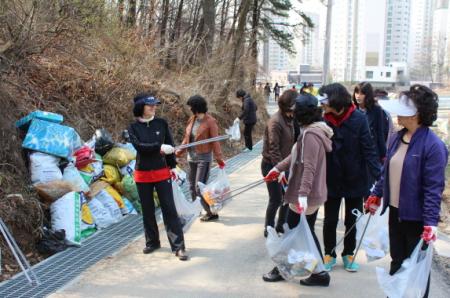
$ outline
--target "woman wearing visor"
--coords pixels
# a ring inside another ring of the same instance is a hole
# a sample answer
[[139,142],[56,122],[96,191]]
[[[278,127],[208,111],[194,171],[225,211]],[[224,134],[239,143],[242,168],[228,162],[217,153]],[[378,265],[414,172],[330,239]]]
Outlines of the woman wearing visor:
[[[409,91],[402,93],[399,100],[380,101],[381,106],[390,113],[398,116],[398,124],[404,127],[392,139],[389,145],[382,175],[375,188],[365,205],[366,210],[374,214],[380,205],[381,197],[384,197],[382,214],[389,207],[389,228],[391,263],[390,272],[391,276],[400,269],[403,261],[409,257],[422,237],[426,243],[436,240],[442,194],[445,186],[445,169],[447,164],[448,152],[446,146],[433,131],[428,129],[437,118],[438,102],[438,96],[429,88],[419,85],[413,85]],[[424,296],[428,298],[429,282]]]
[[146,239],[146,246],[143,250],[143,254],[148,254],[160,248],[160,243],[158,227],[155,215],[155,208],[153,196],[155,188],[161,205],[163,218],[171,249],[180,260],[184,261],[188,259],[185,250],[184,237],[181,224],[178,217],[174,201],[171,183],[172,170],[176,165],[176,161],[174,153],[174,143],[167,123],[164,119],[155,117],[157,106],[161,102],[151,94],[147,93],[138,94],[134,99],[134,106],[133,111],[136,121],[130,125],[128,130],[131,142],[137,151],[137,156],[136,169],[134,173],[134,177],[137,187],[143,211],[143,221]]

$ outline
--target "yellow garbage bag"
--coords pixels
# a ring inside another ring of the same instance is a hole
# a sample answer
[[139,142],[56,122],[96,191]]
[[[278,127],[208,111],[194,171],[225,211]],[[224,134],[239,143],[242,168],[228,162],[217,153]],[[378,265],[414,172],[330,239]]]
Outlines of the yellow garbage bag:
[[117,182],[121,181],[121,177],[118,169],[117,168],[117,167],[110,165],[104,165],[104,177],[101,178],[101,180],[105,181],[112,185],[116,183]]
[[123,200],[121,195],[118,192],[118,191],[111,186],[109,186],[104,189],[109,193],[107,194],[111,195],[116,202],[118,206],[121,210],[124,208],[126,208]]
[[103,162],[106,164],[114,165],[119,167],[123,167],[129,164],[132,160],[136,159],[136,154],[127,149],[118,147],[114,147],[103,156]]

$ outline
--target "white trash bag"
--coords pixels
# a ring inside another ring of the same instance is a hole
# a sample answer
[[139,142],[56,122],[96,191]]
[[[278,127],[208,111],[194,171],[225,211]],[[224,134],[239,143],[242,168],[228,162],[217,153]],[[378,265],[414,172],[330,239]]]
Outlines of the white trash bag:
[[[389,209],[387,209],[385,213],[381,215],[382,208],[378,208],[375,214],[371,218],[365,234],[361,244],[362,247],[365,251],[368,262],[371,262],[383,258],[389,254],[389,231],[388,227],[389,215]],[[356,229],[357,231],[356,238],[358,242],[361,241],[361,237],[369,217],[370,213],[363,214],[357,210],[352,211],[358,218],[361,216],[363,217],[357,222]]]
[[62,228],[65,232],[66,238],[66,243],[69,245],[81,246],[81,203],[80,194],[77,192],[70,192],[65,195],[54,202],[50,205],[51,221],[51,226],[53,231],[61,230]]
[[420,240],[410,257],[403,261],[401,268],[393,275],[390,275],[384,268],[376,267],[376,271],[378,282],[385,295],[391,298],[422,298],[425,292],[431,270],[433,253],[433,245],[429,244],[426,250],[422,250],[424,241]]
[[226,134],[230,136],[232,141],[240,141],[241,137],[239,122],[239,118],[236,118],[233,123],[233,125],[229,128],[225,130]]
[[97,228],[99,229],[103,229],[107,227],[116,222],[115,220],[112,216],[107,208],[96,198],[92,198],[89,202],[88,200],[88,205],[90,209],[95,222]]
[[114,220],[114,222],[119,222],[123,217],[120,209],[118,205],[112,196],[104,189],[103,189],[94,197],[99,200],[109,212],[112,217]]
[[90,188],[82,177],[80,173],[73,163],[74,162],[70,162],[64,170],[63,176],[63,180],[68,182],[72,184],[78,192],[79,191],[85,192],[89,192]]
[[172,185],[174,200],[177,212],[179,218],[183,228],[183,232],[187,232],[193,222],[197,219],[199,214],[201,210],[200,200],[196,200],[193,202],[188,201],[179,185],[174,181],[172,181]]
[[267,235],[266,245],[269,255],[276,265],[281,275],[287,280],[291,280],[297,277],[303,277],[308,276],[313,273],[319,273],[325,270],[321,256],[316,245],[304,213],[302,213],[300,221],[296,228],[290,229],[287,224],[284,224],[284,234],[279,236],[275,229],[269,226],[267,227],[268,237]]
[[47,154],[39,152],[35,152],[30,155],[30,168],[32,184],[45,183],[57,180],[62,180],[63,175],[59,167],[60,158]]
[[216,213],[222,209],[230,200],[231,196],[230,191],[231,190],[229,181],[226,173],[224,169],[219,169],[217,177],[212,181],[205,185],[204,183],[198,182],[198,185],[202,196],[209,205],[212,212]]

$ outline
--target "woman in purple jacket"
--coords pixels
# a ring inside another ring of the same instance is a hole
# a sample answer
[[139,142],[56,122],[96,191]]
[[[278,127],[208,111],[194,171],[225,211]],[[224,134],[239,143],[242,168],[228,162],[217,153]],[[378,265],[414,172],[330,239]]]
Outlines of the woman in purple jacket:
[[[389,227],[391,263],[390,274],[392,275],[399,270],[404,260],[408,258],[421,238],[428,243],[436,239],[440,209],[440,205],[445,184],[445,169],[447,164],[448,152],[446,146],[429,128],[437,118],[438,96],[427,87],[419,85],[413,85],[409,91],[402,93],[399,100],[392,100],[380,102],[385,110],[398,116],[398,124],[404,127],[391,141],[389,146],[382,176],[365,205],[365,209],[373,214],[380,205],[381,197],[383,197],[383,213],[389,205]],[[429,284],[424,297],[428,297]]]

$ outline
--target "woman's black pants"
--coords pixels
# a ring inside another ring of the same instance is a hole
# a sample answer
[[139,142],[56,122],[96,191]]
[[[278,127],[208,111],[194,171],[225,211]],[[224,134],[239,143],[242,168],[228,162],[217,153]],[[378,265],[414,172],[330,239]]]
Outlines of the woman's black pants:
[[155,214],[155,207],[153,194],[155,189],[158,195],[159,200],[165,227],[168,238],[172,251],[175,252],[181,249],[185,249],[184,236],[182,229],[182,226],[178,217],[174,201],[171,180],[169,179],[158,182],[150,183],[136,183],[142,207],[144,227],[147,247],[155,246],[159,246],[160,244],[159,232]]
[[[404,260],[410,257],[415,248],[420,241],[423,230],[423,222],[417,221],[399,221],[399,215],[398,208],[390,206],[389,211],[389,226],[390,248],[391,260],[390,273],[391,275],[395,274],[401,267]],[[428,282],[424,298],[428,298],[430,283],[430,278],[428,278]]]

